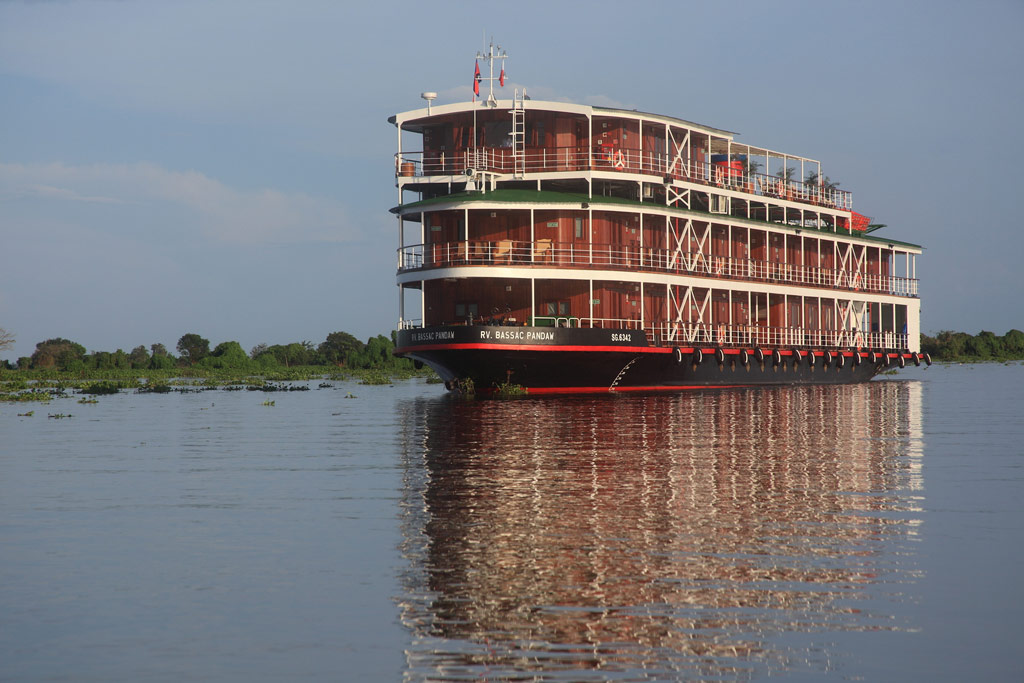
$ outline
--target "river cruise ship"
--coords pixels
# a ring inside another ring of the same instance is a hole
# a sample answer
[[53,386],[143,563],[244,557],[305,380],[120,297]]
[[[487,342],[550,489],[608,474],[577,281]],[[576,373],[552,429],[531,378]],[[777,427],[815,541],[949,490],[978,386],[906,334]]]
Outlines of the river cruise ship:
[[[515,386],[531,393],[678,390],[699,387],[863,382],[889,367],[931,361],[919,349],[918,245],[880,236],[868,217],[855,211],[851,193],[829,180],[820,161],[739,141],[734,133],[670,116],[638,111],[531,99],[522,88],[499,100],[493,85],[504,86],[504,53],[494,48],[477,56],[473,102],[436,105],[434,93],[422,93],[427,106],[390,117],[399,132],[394,174],[397,188],[399,321],[396,354],[433,367],[451,390],[485,392]],[[483,82],[491,94],[478,97]]]

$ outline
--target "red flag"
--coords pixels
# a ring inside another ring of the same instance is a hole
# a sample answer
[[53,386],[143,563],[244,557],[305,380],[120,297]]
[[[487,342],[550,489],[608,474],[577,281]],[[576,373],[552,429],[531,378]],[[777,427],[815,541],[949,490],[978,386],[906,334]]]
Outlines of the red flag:
[[503,66],[500,73],[499,83],[501,87],[503,87],[505,82],[505,74]]
[[481,78],[479,66],[478,61],[477,61],[475,66],[474,83],[473,85],[474,95],[479,96],[480,90],[480,84]]

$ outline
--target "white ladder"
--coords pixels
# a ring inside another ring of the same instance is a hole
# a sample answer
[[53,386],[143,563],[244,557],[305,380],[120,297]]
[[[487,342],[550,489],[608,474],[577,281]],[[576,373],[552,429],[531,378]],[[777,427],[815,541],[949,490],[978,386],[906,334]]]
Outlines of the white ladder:
[[513,107],[510,113],[512,117],[512,128],[511,132],[513,156],[513,174],[515,179],[523,179],[525,175],[525,105],[526,89],[524,88],[521,94],[517,87],[514,94]]

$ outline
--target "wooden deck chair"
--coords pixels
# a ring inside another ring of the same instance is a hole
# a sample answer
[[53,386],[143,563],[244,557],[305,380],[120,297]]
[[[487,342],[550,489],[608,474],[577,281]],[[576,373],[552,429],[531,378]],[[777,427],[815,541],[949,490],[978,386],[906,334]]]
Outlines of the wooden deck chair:
[[548,238],[536,240],[534,248],[534,259],[538,261],[542,260],[551,261],[552,257],[551,251],[552,239]]
[[507,263],[511,263],[511,258],[512,240],[501,240],[496,243],[493,254],[493,259],[496,263],[500,261]]

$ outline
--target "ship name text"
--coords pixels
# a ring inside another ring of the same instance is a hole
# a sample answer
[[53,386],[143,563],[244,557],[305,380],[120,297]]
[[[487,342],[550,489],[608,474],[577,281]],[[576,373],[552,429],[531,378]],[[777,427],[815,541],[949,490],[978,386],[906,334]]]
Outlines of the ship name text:
[[511,329],[507,330],[499,329],[497,330],[480,330],[480,339],[486,340],[507,341],[553,341],[556,334],[552,331],[523,330]]
[[415,332],[411,335],[412,341],[414,343],[454,339],[455,335],[454,331],[431,331],[427,332]]

